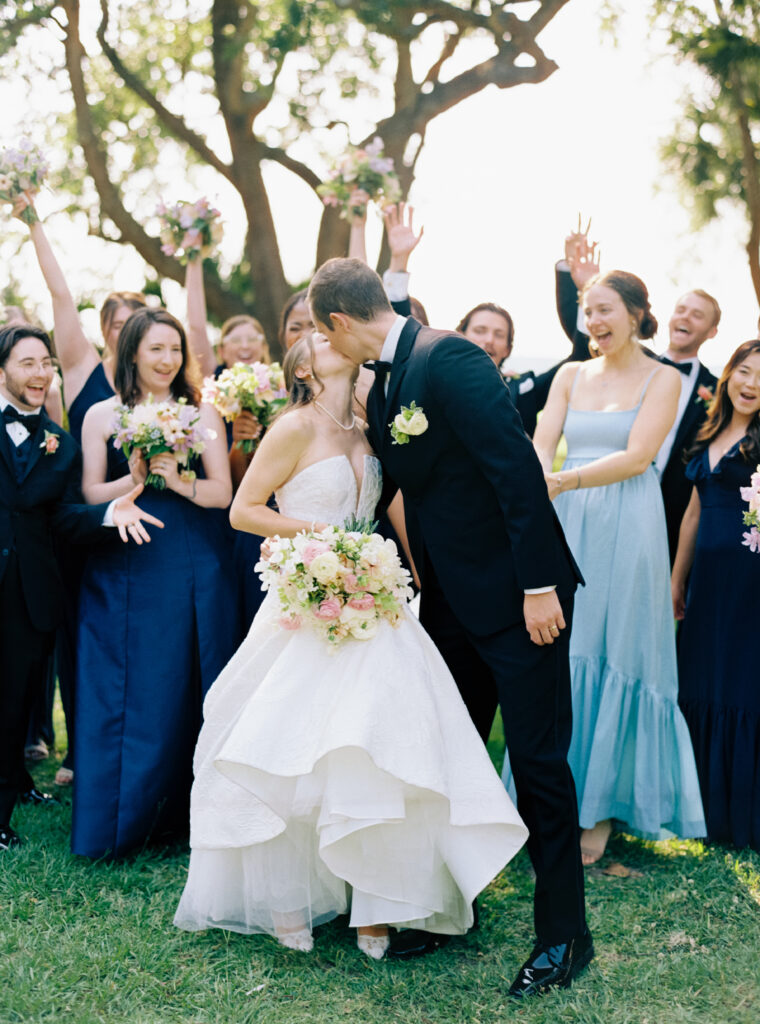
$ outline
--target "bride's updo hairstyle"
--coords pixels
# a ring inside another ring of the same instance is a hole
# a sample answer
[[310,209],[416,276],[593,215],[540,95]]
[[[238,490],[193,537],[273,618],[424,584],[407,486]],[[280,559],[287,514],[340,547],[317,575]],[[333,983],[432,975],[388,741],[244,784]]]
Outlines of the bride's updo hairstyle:
[[[283,371],[288,392],[288,401],[281,414],[291,409],[310,404],[323,389],[322,383],[313,368],[313,336],[311,330],[291,346],[285,356],[283,363]],[[305,377],[296,376],[296,369],[305,366],[309,368],[309,375]]]
[[[644,341],[654,337],[658,328],[658,323],[652,312],[647,288],[643,281],[634,274],[620,270],[614,270],[602,275],[598,275],[588,281],[582,291],[580,298],[581,306],[583,306],[586,294],[593,286],[600,285],[612,289],[619,295],[627,310],[638,323],[637,336]],[[591,340],[589,347],[594,354],[598,354],[598,348]]]

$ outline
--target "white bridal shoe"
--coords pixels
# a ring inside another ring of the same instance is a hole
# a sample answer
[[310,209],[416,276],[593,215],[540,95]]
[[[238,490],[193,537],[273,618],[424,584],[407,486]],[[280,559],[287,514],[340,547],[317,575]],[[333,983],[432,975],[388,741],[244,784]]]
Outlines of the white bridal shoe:
[[298,951],[309,952],[313,950],[314,943],[312,934],[308,929],[304,928],[296,931],[278,933],[276,937],[278,942],[285,947]]
[[374,960],[379,960],[384,957],[390,945],[390,940],[389,936],[376,936],[357,933],[357,946],[361,951]]

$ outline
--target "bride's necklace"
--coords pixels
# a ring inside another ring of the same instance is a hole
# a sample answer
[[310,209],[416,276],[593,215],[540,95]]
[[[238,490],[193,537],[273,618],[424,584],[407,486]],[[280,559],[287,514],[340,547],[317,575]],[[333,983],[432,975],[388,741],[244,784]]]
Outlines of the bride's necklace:
[[356,416],[352,412],[352,418],[351,423],[347,426],[344,424],[325,407],[320,402],[315,399],[312,403],[316,406],[338,425],[342,430],[347,431],[353,430],[356,424]]

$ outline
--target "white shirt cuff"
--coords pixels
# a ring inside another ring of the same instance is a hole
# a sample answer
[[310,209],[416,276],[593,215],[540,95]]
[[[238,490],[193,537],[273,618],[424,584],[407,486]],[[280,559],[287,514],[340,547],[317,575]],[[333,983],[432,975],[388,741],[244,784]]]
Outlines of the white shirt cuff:
[[587,326],[586,327],[585,315],[579,302],[578,306],[576,326],[579,333],[583,334],[588,336],[589,332]]
[[109,504],[105,511],[102,522],[102,526],[107,527],[114,527],[115,525],[113,515],[113,510],[118,499],[113,499]]
[[567,260],[563,258],[556,263],[556,270],[564,272],[570,273],[570,266]]
[[545,587],[528,589],[524,590],[524,595],[535,595],[547,593],[552,592],[556,590],[556,585]]
[[398,302],[406,300],[409,295],[409,273],[404,271],[396,271],[386,270],[383,275],[383,283],[388,299],[392,302]]

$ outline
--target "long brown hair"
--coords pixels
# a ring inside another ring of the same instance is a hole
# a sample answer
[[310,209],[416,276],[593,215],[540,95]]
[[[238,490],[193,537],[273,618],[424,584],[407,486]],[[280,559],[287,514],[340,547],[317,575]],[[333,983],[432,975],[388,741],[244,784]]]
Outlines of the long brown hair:
[[[734,409],[728,393],[728,381],[735,370],[747,357],[755,353],[760,354],[760,339],[755,339],[740,344],[728,361],[722,372],[715,389],[715,396],[710,406],[707,417],[696,436],[693,446],[684,458],[689,459],[707,447],[730,423]],[[755,413],[747,428],[746,436],[740,446],[740,451],[746,460],[752,462],[760,462],[760,411]]]
[[143,395],[138,387],[136,359],[138,348],[147,331],[156,324],[166,325],[176,330],[181,340],[182,363],[170,386],[170,392],[175,400],[185,398],[189,404],[199,405],[201,396],[197,383],[198,377],[193,356],[189,351],[185,332],[181,323],[166,310],[143,307],[132,313],[120,331],[117,347],[114,381],[115,389],[124,404],[132,407],[147,396]]

